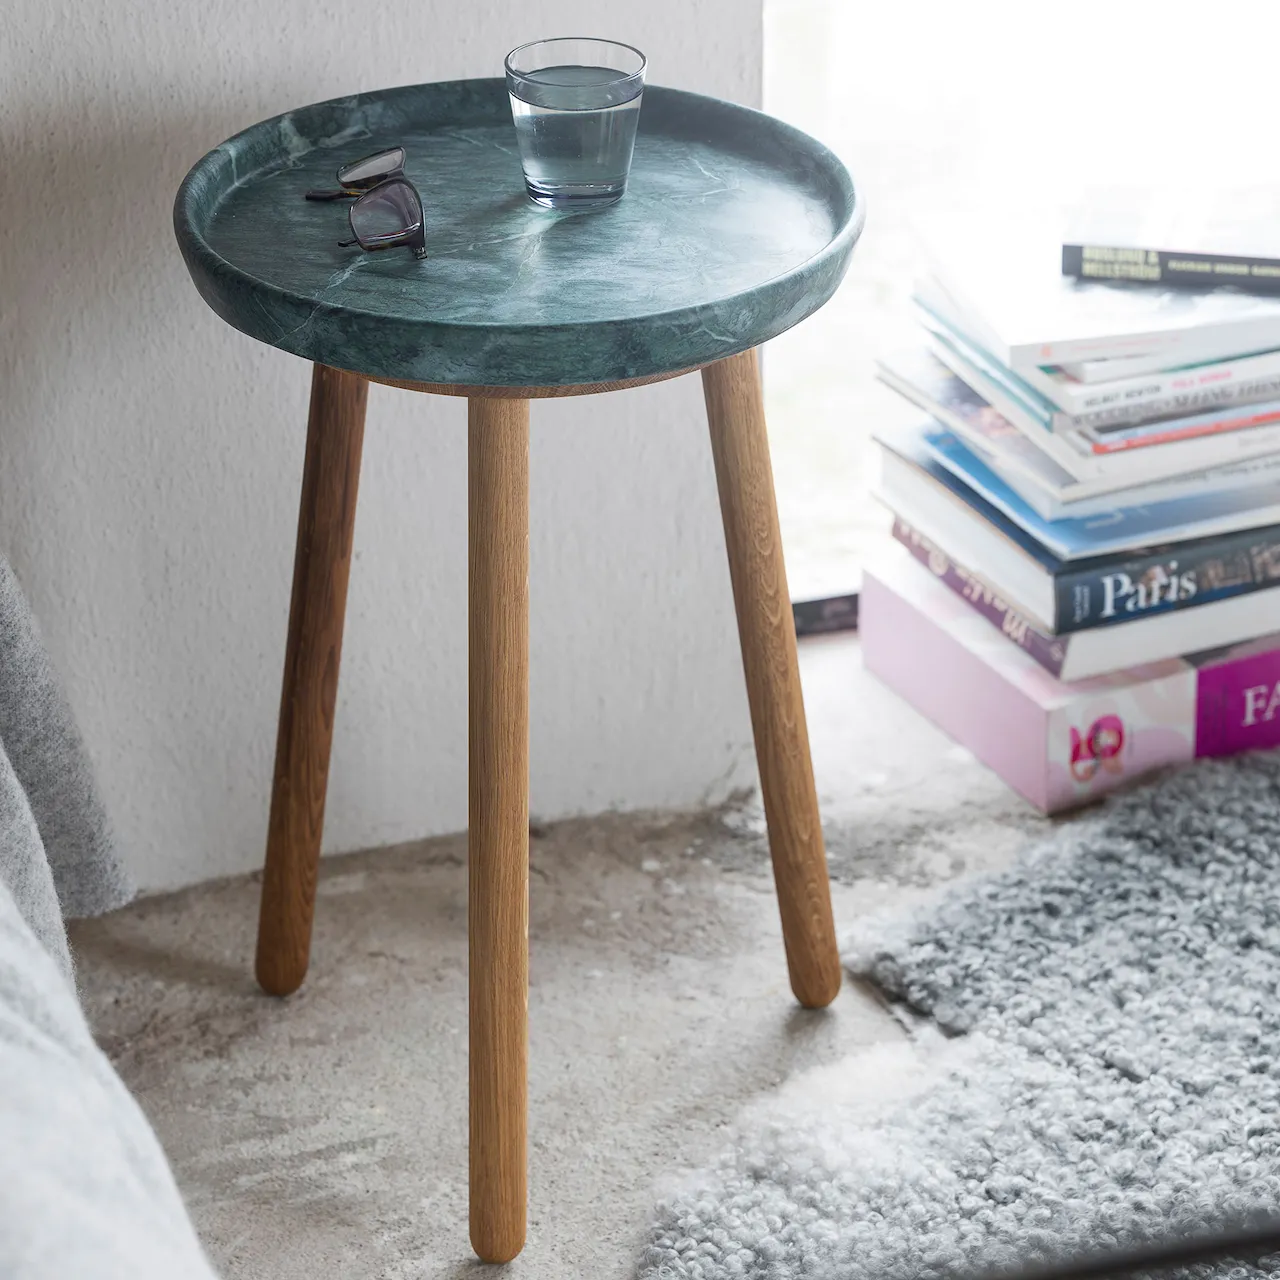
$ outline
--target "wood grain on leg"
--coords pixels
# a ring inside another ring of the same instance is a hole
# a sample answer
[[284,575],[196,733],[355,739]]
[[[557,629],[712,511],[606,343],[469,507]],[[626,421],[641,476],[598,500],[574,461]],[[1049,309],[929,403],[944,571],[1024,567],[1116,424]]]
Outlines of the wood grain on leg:
[[799,676],[793,617],[786,579],[756,355],[750,350],[706,367],[702,374],[752,722],[791,986],[801,1005],[817,1008],[831,1003],[840,988],[841,972],[834,932],[828,877]]
[[354,524],[368,386],[358,375],[316,364],[313,376],[272,795],[261,901],[256,967],[259,984],[270,994],[288,995],[300,987],[308,965]]
[[469,402],[469,912],[470,1062],[470,1234],[475,1252],[486,1262],[505,1262],[516,1256],[524,1245],[526,1226],[528,927],[528,400],[474,399]]

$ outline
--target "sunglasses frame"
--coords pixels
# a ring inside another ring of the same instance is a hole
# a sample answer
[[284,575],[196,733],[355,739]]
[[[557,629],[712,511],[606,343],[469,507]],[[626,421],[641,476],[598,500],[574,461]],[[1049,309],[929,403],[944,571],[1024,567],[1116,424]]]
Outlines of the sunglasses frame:
[[[360,194],[347,211],[353,239],[338,242],[340,247],[358,246],[366,252],[376,252],[391,248],[408,247],[416,260],[424,260],[428,256],[425,239],[425,212],[420,192],[408,178],[403,175],[384,179]],[[417,202],[420,217],[417,226],[387,238],[383,243],[367,244],[360,239],[355,227],[354,215],[362,202],[392,184],[399,184],[407,187]]]
[[[309,201],[330,201],[348,198],[358,198],[382,183],[404,177],[405,147],[398,145],[386,147],[338,167],[334,177],[339,185],[338,190],[308,190],[303,197]],[[400,163],[393,169],[381,171],[371,178],[352,183],[342,181],[342,173],[377,157],[388,154],[398,150],[401,154]]]

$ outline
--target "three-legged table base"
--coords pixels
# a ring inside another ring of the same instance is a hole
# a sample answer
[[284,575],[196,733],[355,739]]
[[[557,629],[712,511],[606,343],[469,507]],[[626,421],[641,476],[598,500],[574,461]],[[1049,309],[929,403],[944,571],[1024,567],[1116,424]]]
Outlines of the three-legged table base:
[[[526,1193],[528,928],[528,397],[616,388],[611,384],[587,388],[534,389],[423,387],[417,389],[469,395],[469,828],[471,1241],[485,1262],[510,1261],[524,1244]],[[704,368],[702,375],[790,982],[800,1004],[816,1008],[830,1003],[841,985],[824,850],[811,764],[756,358],[751,350]],[[300,987],[308,963],[367,392],[363,377],[318,365],[314,371],[257,950],[257,978],[267,992],[285,996]]]

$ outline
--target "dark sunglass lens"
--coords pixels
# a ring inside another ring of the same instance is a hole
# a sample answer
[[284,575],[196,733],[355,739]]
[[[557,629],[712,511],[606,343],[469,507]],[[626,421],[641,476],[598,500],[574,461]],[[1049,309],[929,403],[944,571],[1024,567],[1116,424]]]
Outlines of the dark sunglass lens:
[[386,177],[398,172],[402,169],[406,153],[402,147],[395,147],[363,158],[344,166],[338,170],[338,181],[345,186],[368,185],[381,178]]
[[363,195],[351,209],[350,218],[352,229],[359,243],[366,248],[376,248],[408,238],[412,233],[421,229],[423,218],[421,204],[414,190],[406,181],[390,181]]

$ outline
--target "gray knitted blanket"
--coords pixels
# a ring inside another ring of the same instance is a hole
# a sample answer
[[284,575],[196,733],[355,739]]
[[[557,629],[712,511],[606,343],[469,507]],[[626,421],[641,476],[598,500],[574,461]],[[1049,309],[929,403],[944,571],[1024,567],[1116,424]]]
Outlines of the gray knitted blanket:
[[[1280,754],[1206,763],[1111,802],[1098,817],[1068,826],[1003,873],[956,887],[940,904],[911,919],[881,920],[860,929],[846,956],[850,968],[929,1019],[933,1034],[810,1074],[755,1109],[716,1164],[676,1188],[660,1208],[641,1275],[653,1280],[920,1280],[1051,1260],[1111,1244],[1133,1245],[1280,1206]],[[1231,1275],[1280,1274],[1279,1258]]]
[[125,904],[133,895],[133,886],[117,858],[85,749],[18,582],[8,564],[0,558],[0,882],[8,887],[21,914],[50,952],[70,971],[62,918],[95,915]]
[[155,1135],[93,1039],[77,1001],[63,915],[97,914],[129,900],[133,890],[116,857],[84,748],[17,583],[7,564],[0,560],[0,1278],[15,1280],[214,1280]]

